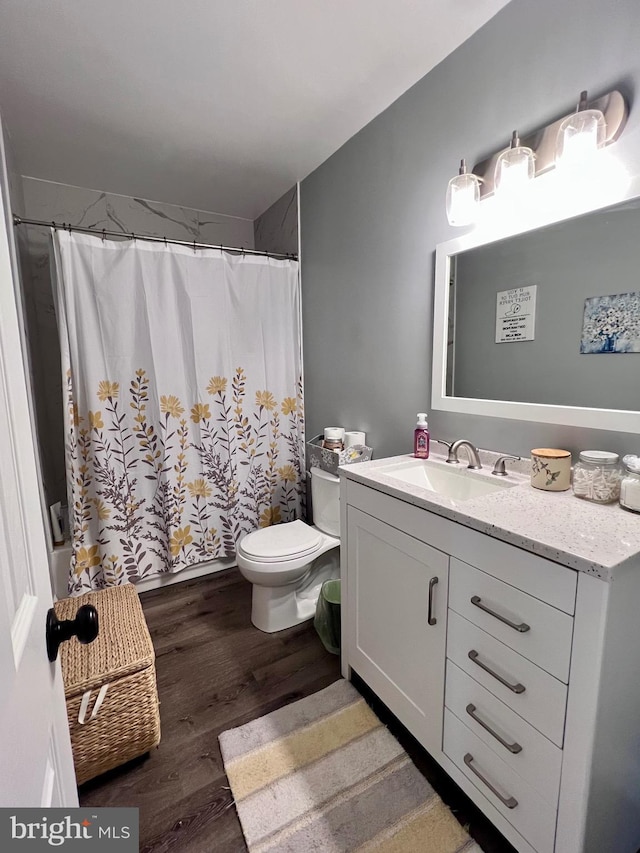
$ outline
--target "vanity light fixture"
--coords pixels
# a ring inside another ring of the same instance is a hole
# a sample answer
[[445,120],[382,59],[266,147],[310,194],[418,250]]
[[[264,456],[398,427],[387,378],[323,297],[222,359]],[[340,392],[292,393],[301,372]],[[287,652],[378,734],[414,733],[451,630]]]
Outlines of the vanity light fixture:
[[476,220],[479,211],[481,179],[476,175],[467,171],[466,162],[463,158],[460,163],[459,173],[449,181],[446,197],[446,208],[449,225],[460,226],[473,224]]
[[535,156],[533,150],[529,147],[521,144],[518,132],[514,130],[512,136],[510,147],[500,154],[496,163],[495,178],[495,189],[502,196],[508,195],[512,197],[526,188],[528,184],[535,176]]
[[587,91],[582,91],[577,110],[548,125],[528,134],[521,141],[516,131],[508,148],[496,152],[486,159],[475,164],[471,171],[467,171],[464,159],[461,164],[460,173],[449,181],[446,199],[447,217],[451,225],[460,226],[473,224],[478,218],[480,211],[480,201],[493,195],[514,197],[513,188],[526,186],[531,178],[539,176],[562,164],[562,171],[571,164],[587,170],[594,152],[615,142],[621,134],[628,116],[627,104],[619,91],[613,90],[590,103],[587,100]]
[[606,122],[604,114],[600,109],[589,109],[587,99],[587,90],[581,92],[576,112],[563,120],[558,131],[556,154],[556,166],[576,168],[587,165],[598,150],[604,147],[606,139]]

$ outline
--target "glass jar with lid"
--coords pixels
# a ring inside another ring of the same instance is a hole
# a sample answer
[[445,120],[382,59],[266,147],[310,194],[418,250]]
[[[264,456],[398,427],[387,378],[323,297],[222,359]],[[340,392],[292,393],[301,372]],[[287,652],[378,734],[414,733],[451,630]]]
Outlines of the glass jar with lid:
[[635,512],[640,513],[640,457],[632,455],[626,455],[623,459],[625,470],[621,483],[620,496],[620,506],[628,510]]
[[344,428],[338,427],[326,427],[324,430],[324,435],[322,444],[323,448],[339,452],[344,448]]
[[611,452],[592,450],[579,452],[579,461],[574,468],[572,485],[574,494],[578,497],[600,503],[611,503],[619,499],[622,474],[619,463],[619,455]]

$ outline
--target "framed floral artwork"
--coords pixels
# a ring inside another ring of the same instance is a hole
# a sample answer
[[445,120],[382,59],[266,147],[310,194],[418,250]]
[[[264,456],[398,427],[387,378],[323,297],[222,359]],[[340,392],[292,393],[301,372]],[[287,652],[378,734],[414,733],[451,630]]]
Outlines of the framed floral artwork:
[[587,298],[584,306],[583,325],[580,352],[585,354],[596,353],[640,353],[640,292],[627,293]]

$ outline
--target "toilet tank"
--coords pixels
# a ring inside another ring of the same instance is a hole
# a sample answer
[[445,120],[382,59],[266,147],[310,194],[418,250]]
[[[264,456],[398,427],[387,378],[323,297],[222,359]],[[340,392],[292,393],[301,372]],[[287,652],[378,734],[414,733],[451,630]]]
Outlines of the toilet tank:
[[340,523],[339,502],[340,478],[317,467],[312,467],[310,471],[313,518],[314,525],[326,534],[336,537],[340,537]]

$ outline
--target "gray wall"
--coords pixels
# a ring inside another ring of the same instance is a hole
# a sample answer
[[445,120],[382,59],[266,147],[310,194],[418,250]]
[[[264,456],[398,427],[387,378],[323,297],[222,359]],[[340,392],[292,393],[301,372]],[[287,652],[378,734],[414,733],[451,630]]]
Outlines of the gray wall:
[[[24,216],[24,201],[21,177],[17,168],[15,154],[10,135],[6,124],[0,114],[0,186],[5,208],[5,222],[3,226],[7,230],[14,288],[16,292],[17,306],[20,329],[21,348],[29,386],[28,400],[30,415],[30,423],[34,447],[39,447],[39,442],[33,392],[34,383],[33,372],[26,332],[26,308],[22,283],[21,256],[25,253],[26,235],[19,233],[13,224],[12,213]],[[41,510],[47,533],[47,542],[51,541],[49,533],[49,515],[42,489],[40,495]],[[41,459],[41,454],[37,453],[36,464],[39,481],[43,482]]]
[[[33,219],[62,222],[93,228],[135,233],[238,247],[253,248],[253,222],[249,220],[196,210],[29,178],[23,178],[24,216]],[[52,292],[49,262],[49,229],[22,225],[18,230],[20,236],[22,274],[27,330],[45,497],[48,505],[58,500],[66,504],[66,482],[64,452],[63,403],[59,341]]]
[[[640,291],[640,208],[635,201],[613,209],[603,210],[461,253],[456,259],[455,364],[455,394],[462,397],[618,409],[640,409],[640,352],[621,354],[580,354],[585,298]],[[535,340],[521,342],[495,343],[497,292],[532,285],[537,286]]]
[[[329,423],[366,431],[378,457],[411,451],[416,412],[430,408],[431,338],[435,245],[464,233],[447,225],[444,204],[446,185],[463,156],[473,164],[507,143],[514,127],[523,135],[571,111],[581,90],[587,88],[593,98],[619,87],[632,104],[630,120],[615,150],[633,174],[640,173],[640,120],[632,100],[640,78],[640,4],[635,0],[566,0],[515,0],[301,183],[302,274],[307,427],[310,436]],[[445,438],[467,437],[481,446],[528,454],[531,447],[561,445],[573,450],[588,446],[640,451],[640,440],[634,436],[433,411],[430,420],[432,434]]]
[[5,122],[0,115],[0,124],[2,131],[4,150],[4,156],[7,174],[9,201],[11,210],[5,212],[7,216],[7,224],[13,228],[11,218],[11,213],[24,214],[24,200],[21,177],[17,168],[14,148],[11,137]]
[[297,186],[294,186],[279,199],[254,221],[254,248],[263,251],[285,254],[298,254],[298,211]]

